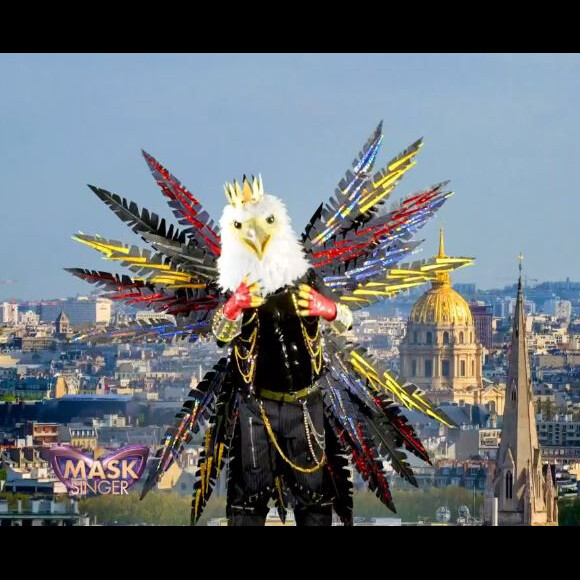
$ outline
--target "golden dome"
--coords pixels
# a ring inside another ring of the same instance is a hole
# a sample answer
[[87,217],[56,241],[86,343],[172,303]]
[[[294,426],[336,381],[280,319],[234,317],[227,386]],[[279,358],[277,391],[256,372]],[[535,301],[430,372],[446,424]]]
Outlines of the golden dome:
[[419,298],[412,308],[410,316],[410,322],[421,324],[431,324],[448,325],[452,324],[461,325],[473,325],[473,317],[468,304],[462,296],[452,288],[449,283],[440,285],[436,282],[433,282],[433,287]]
[[[466,300],[456,291],[451,286],[450,278],[448,273],[437,273],[437,279],[432,282],[432,288],[419,298],[412,308],[409,321],[416,324],[459,325],[474,325],[472,313]],[[438,257],[445,257],[444,248],[443,229],[440,233],[440,244]]]

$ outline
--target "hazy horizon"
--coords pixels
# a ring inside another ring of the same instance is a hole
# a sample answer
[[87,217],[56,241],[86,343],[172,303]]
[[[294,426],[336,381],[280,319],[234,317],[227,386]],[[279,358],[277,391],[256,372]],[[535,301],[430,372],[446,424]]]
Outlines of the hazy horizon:
[[327,200],[377,122],[383,118],[385,138],[376,169],[422,135],[426,141],[417,163],[392,195],[392,202],[413,191],[450,178],[455,194],[417,236],[426,240],[417,258],[429,257],[436,251],[438,227],[445,227],[447,252],[451,255],[476,257],[475,264],[452,275],[454,283],[474,282],[482,289],[503,288],[517,279],[517,254],[522,251],[528,281],[580,279],[580,259],[572,241],[580,206],[575,190],[579,178],[577,137],[580,119],[576,104],[580,96],[580,55],[571,54],[321,54],[120,54],[2,54],[0,60],[4,88],[0,95],[0,151],[3,167],[0,184],[4,210],[0,239],[2,258],[0,280],[14,280],[14,284],[0,284],[0,299],[50,299],[90,293],[94,289],[61,269],[71,265],[120,272],[124,269],[70,239],[77,230],[144,245],[85,185],[91,183],[117,193],[165,217],[173,217],[139,153],[142,148],[154,155],[196,195],[216,221],[225,203],[222,184],[245,173],[261,173],[267,190],[285,200],[298,235],[318,204]]

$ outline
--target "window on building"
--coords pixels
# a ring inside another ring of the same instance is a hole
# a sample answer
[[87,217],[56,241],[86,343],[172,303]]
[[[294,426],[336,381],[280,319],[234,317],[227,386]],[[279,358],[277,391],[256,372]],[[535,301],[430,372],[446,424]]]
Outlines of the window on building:
[[413,343],[416,344],[418,343],[418,331],[414,331],[413,334]]
[[460,362],[460,376],[463,377],[464,377],[466,372],[466,368],[465,361],[463,360],[461,361]]
[[513,475],[511,471],[506,472],[505,481],[505,495],[507,499],[512,499],[513,493]]
[[431,331],[428,331],[426,334],[426,343],[428,344],[432,344],[433,342],[433,336]]
[[459,334],[459,343],[462,344],[464,343],[464,334],[462,330]]
[[473,343],[473,332],[470,332],[470,343]]
[[450,361],[448,360],[442,360],[442,376],[445,377],[449,377],[450,375]]
[[432,377],[432,373],[433,369],[432,360],[430,359],[426,360],[425,361],[425,377]]
[[411,373],[414,378],[417,374],[417,360],[415,359],[414,358],[411,362]]
[[443,333],[443,344],[449,344],[449,332],[445,331]]
[[471,367],[471,375],[474,376],[475,376],[475,361],[472,360]]

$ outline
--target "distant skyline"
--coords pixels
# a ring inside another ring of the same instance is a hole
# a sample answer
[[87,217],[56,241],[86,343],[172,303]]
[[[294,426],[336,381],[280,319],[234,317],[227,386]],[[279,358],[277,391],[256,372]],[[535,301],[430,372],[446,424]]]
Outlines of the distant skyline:
[[574,239],[580,213],[580,147],[576,138],[580,131],[580,55],[574,54],[62,54],[4,54],[0,56],[0,136],[2,223],[0,230],[0,300],[54,298],[86,294],[95,289],[61,270],[68,265],[123,272],[69,237],[79,230],[139,244],[139,240],[86,186],[87,182],[104,187],[164,216],[173,217],[139,153],[142,148],[154,155],[188,186],[216,221],[225,203],[222,184],[245,173],[261,173],[267,190],[286,201],[297,235],[320,202],[326,201],[375,125],[383,118],[385,138],[376,169],[422,135],[426,141],[417,163],[392,196],[393,203],[410,192],[449,179],[455,194],[416,237],[426,240],[417,258],[427,258],[436,252],[438,227],[444,227],[447,254],[476,257],[475,265],[452,274],[453,282],[474,282],[481,288],[500,288],[517,279],[517,255],[522,251],[527,280],[580,280],[580,256]]

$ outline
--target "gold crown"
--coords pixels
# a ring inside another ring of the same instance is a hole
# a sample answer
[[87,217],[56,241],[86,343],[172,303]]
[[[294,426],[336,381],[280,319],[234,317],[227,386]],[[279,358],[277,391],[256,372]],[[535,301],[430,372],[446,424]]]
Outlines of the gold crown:
[[251,183],[244,174],[241,186],[235,179],[232,183],[225,183],[224,187],[226,196],[230,204],[235,207],[240,207],[247,203],[254,203],[260,201],[263,197],[264,193],[262,180],[261,176],[256,177],[252,175],[252,179]]

